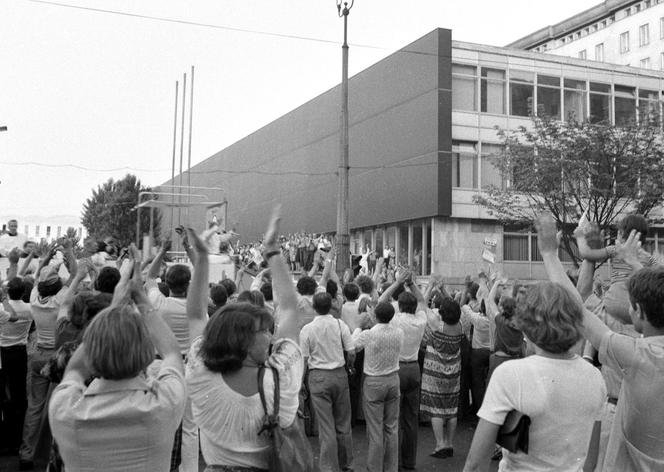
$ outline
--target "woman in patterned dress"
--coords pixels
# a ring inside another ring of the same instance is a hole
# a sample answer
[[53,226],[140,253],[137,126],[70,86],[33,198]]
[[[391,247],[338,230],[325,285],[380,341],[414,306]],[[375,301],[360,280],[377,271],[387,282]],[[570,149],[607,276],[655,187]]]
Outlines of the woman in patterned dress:
[[439,313],[441,318],[436,326],[427,325],[421,346],[426,350],[421,385],[421,397],[420,410],[424,416],[430,418],[436,442],[435,449],[431,455],[438,458],[445,458],[453,456],[453,443],[457,421],[457,412],[460,388],[460,380],[461,358],[460,346],[464,336],[460,322],[460,306],[450,298],[444,298],[441,302]]

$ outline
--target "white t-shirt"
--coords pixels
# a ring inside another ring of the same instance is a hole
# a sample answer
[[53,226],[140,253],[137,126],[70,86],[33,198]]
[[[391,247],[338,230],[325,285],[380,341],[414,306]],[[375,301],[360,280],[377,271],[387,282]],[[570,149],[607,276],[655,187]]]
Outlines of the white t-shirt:
[[0,235],[0,255],[7,256],[12,249],[16,248],[23,249],[24,244],[27,242],[27,236],[23,234],[19,233],[13,236],[7,233]]
[[502,425],[508,412],[516,410],[529,416],[531,420],[528,454],[510,452],[504,449],[499,472],[524,471],[581,471],[585,461],[594,422],[600,418],[606,395],[606,387],[599,371],[578,356],[568,360],[563,360],[534,355],[523,359],[514,360],[499,365],[492,375],[481,407],[478,413],[479,417],[494,424]]
[[186,354],[189,350],[190,346],[189,327],[186,309],[186,298],[165,297],[156,286],[148,288],[148,297],[153,306],[168,325],[175,336],[182,354]]
[[427,314],[423,311],[418,311],[414,314],[397,312],[394,316],[390,323],[402,330],[404,334],[403,339],[403,344],[400,353],[399,362],[408,362],[417,361],[421,343],[427,323]]
[[9,300],[9,304],[14,310],[18,319],[14,322],[8,321],[11,315],[0,308],[0,347],[8,347],[27,344],[27,339],[32,320],[32,315],[30,305],[20,300]]
[[55,327],[59,312],[66,295],[68,288],[64,287],[55,295],[44,298],[39,296],[38,288],[36,284],[31,293],[30,302],[33,318],[35,322],[38,337],[37,346],[46,349],[55,349]]

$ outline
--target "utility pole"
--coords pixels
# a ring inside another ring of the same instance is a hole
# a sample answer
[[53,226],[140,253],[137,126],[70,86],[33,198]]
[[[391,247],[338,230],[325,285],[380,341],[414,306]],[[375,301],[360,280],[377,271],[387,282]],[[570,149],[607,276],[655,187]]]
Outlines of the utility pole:
[[350,10],[353,6],[355,0],[348,1],[336,0],[337,9],[339,17],[343,18],[344,28],[342,50],[342,72],[341,95],[340,152],[338,171],[338,193],[336,239],[337,254],[336,263],[336,269],[338,273],[343,273],[350,265],[349,208],[349,127],[348,104],[348,58],[349,48],[347,42],[347,20]]

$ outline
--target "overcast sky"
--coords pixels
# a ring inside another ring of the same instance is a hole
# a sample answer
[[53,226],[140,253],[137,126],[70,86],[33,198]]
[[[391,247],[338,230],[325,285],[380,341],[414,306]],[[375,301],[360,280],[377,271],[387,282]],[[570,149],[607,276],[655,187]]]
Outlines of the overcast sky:
[[[111,177],[120,179],[128,172],[138,175],[144,184],[156,185],[170,179],[172,152],[175,81],[195,66],[192,164],[203,160],[340,82],[342,23],[333,0],[139,0],[61,0],[56,3],[28,0],[0,0],[0,124],[9,128],[0,135],[0,215],[80,215],[82,205],[93,188]],[[452,29],[452,39],[501,46],[599,3],[595,0],[560,0],[553,2],[526,0],[406,0],[357,0],[349,16],[350,70],[351,76],[439,26]],[[117,11],[123,14],[94,11],[88,8]]]

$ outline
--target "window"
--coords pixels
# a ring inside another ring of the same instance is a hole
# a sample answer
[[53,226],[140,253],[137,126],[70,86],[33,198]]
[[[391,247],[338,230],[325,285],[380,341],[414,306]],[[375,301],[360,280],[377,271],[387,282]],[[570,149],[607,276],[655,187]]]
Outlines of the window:
[[639,46],[642,47],[648,45],[650,42],[649,28],[649,24],[644,24],[639,27]]
[[595,60],[601,62],[605,61],[604,60],[604,47],[603,43],[602,43],[595,45]]
[[57,236],[55,237],[60,238],[62,236],[61,231],[62,231],[62,227],[61,226],[57,226]]
[[587,57],[586,49],[585,49],[578,52],[578,58],[581,59],[585,60]]
[[649,69],[650,67],[650,58],[645,58],[640,60],[640,68]]
[[46,226],[46,238],[49,238],[51,234],[51,226]]
[[453,161],[452,170],[452,181],[453,187],[462,188],[478,188],[478,164],[477,143],[460,141],[453,141],[452,150],[452,157]]
[[560,119],[560,103],[561,99],[560,82],[560,78],[552,76],[537,75],[538,82],[537,93],[537,114],[540,116],[546,116],[555,119]]
[[563,107],[565,119],[569,120],[571,119],[581,121],[586,120],[587,116],[586,108],[587,89],[586,82],[582,80],[569,79],[565,78],[564,81],[564,102]]
[[513,115],[526,117],[531,116],[533,112],[532,107],[533,94],[534,90],[533,79],[533,74],[530,72],[511,70],[510,73],[510,114]]
[[664,39],[664,17],[661,17],[659,21],[660,27],[660,39]]
[[38,237],[40,236],[40,227],[41,226],[37,225],[35,227],[35,236]]
[[636,91],[634,87],[631,87],[619,85],[615,85],[615,98],[614,96],[615,104],[615,124],[619,126],[632,124],[636,118]]
[[653,90],[639,89],[639,104],[638,108],[639,114],[639,123],[645,124],[658,125],[660,121],[660,112],[659,93]]
[[501,188],[505,188],[502,176],[500,170],[497,166],[500,161],[500,156],[503,150],[503,146],[495,144],[482,143],[481,148],[481,187],[484,188],[492,185]]
[[529,239],[527,234],[512,234],[504,233],[503,238],[503,261],[529,261]]
[[590,82],[589,86],[590,92],[590,120],[592,123],[596,123],[604,121],[610,121],[612,113],[611,106],[611,86],[607,84]]
[[481,112],[499,114],[506,114],[505,91],[505,70],[493,69],[481,67]]
[[624,54],[630,50],[630,44],[629,31],[620,34],[620,54]]
[[476,80],[477,68],[473,66],[454,64],[452,66],[452,108],[458,110],[477,111],[476,102]]

